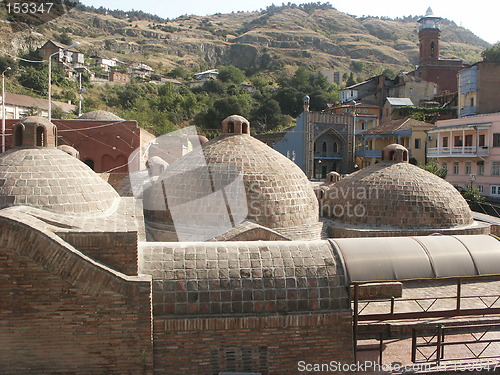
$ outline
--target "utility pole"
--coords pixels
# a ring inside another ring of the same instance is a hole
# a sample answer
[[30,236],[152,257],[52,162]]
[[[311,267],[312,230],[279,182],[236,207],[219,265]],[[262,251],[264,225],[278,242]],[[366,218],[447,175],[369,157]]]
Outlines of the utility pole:
[[6,117],[5,98],[5,73],[10,70],[11,70],[11,67],[7,67],[2,73],[2,153],[4,153],[6,149]]

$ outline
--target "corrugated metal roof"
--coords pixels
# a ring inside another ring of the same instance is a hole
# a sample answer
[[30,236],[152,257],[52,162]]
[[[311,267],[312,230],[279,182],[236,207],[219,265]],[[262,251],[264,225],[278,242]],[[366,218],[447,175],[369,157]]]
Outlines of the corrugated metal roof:
[[459,277],[500,274],[500,241],[494,237],[486,235],[458,236],[396,237],[334,239],[329,240],[342,258],[346,273],[349,282],[383,281]]
[[401,98],[387,97],[387,100],[391,105],[396,106],[412,106],[414,105],[410,98]]

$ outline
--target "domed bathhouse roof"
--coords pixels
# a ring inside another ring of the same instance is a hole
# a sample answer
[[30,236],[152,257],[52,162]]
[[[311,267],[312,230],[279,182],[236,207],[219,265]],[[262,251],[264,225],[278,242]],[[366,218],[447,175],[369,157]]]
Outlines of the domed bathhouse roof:
[[[222,135],[205,144],[171,164],[152,189],[152,195],[156,197],[166,195],[164,202],[165,211],[158,210],[159,204],[148,205],[145,201],[145,216],[150,229],[157,228],[155,239],[160,240],[176,240],[171,237],[163,237],[168,231],[173,232],[175,227],[178,238],[182,220],[175,220],[184,215],[192,223],[193,217],[197,217],[210,234],[204,239],[209,239],[225,233],[245,220],[249,220],[265,228],[269,228],[287,238],[302,239],[319,238],[322,226],[319,220],[318,203],[308,179],[299,167],[286,157],[251,136],[248,121],[240,116],[230,116],[222,122]],[[197,227],[196,232],[200,233],[201,229]]]
[[109,121],[123,121],[125,120],[121,118],[113,113],[107,111],[98,110],[94,111],[93,111],[82,114],[78,119],[94,120]]
[[418,167],[408,163],[408,150],[400,145],[394,144],[386,147],[382,153],[382,162],[363,169],[332,185],[325,193],[321,206],[322,216],[333,219],[329,232],[332,237],[359,237],[383,235],[422,235],[438,232],[453,234],[487,233],[485,226],[474,222],[471,210],[462,196],[453,186],[443,179]]
[[29,117],[13,125],[14,139],[14,148],[0,156],[0,208],[16,205],[26,205],[57,212],[75,214],[97,212],[108,210],[119,196],[113,188],[105,182],[86,165],[66,152],[56,148],[57,128],[46,119],[39,117]]

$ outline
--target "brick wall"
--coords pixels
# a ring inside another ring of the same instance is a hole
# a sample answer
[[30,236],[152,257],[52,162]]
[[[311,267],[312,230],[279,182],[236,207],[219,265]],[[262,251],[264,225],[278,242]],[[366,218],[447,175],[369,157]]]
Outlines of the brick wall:
[[152,374],[151,312],[150,305],[151,283],[149,277],[128,277],[104,268],[65,244],[53,233],[41,232],[30,226],[2,217],[0,221],[0,332],[0,370],[1,374],[46,374],[50,373],[79,374]]
[[154,358],[156,374],[203,375],[216,375],[224,371],[256,372],[265,375],[278,375],[309,374],[298,371],[298,362],[327,364],[334,360],[344,364],[353,362],[352,347],[352,317],[350,311],[344,310],[333,313],[252,317],[238,317],[195,319],[168,319],[157,316],[154,320]]
[[94,232],[90,233],[84,232],[72,232],[70,233],[58,233],[59,236],[83,253],[96,260],[127,275],[137,275],[138,262],[137,247],[137,232],[133,232],[111,233],[107,232],[99,233]]

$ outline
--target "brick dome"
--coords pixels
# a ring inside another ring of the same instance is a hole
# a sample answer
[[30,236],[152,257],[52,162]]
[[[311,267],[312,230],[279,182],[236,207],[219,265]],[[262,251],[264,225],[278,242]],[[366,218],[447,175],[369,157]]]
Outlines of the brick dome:
[[[308,179],[299,167],[287,158],[260,141],[250,136],[248,123],[242,116],[231,116],[223,122],[222,135],[210,141],[191,153],[171,164],[167,170],[168,177],[161,176],[159,186],[170,196],[168,203],[177,202],[182,203],[187,191],[191,197],[203,197],[206,193],[206,187],[212,185],[215,192],[218,186],[223,187],[229,184],[236,175],[241,174],[245,190],[242,197],[243,203],[248,211],[247,219],[268,228],[298,228],[318,224],[319,218],[318,203]],[[193,168],[193,160],[203,160],[212,175],[212,182],[203,168]],[[146,212],[146,219],[156,221],[163,221],[158,215],[154,217]],[[207,218],[207,222],[214,220]],[[168,217],[165,221],[172,220]]]
[[461,195],[451,184],[439,177],[407,162],[408,158],[408,151],[400,145],[389,145],[383,152],[383,161],[379,163],[363,169],[336,183],[326,191],[322,206],[322,215],[340,222],[369,227],[418,228],[430,228],[434,229],[455,228],[471,225],[474,221],[471,211],[467,203]]
[[0,156],[0,208],[15,205],[26,205],[57,212],[77,214],[104,211],[110,208],[119,196],[113,188],[82,162],[63,151],[55,148],[22,148],[11,150]]

